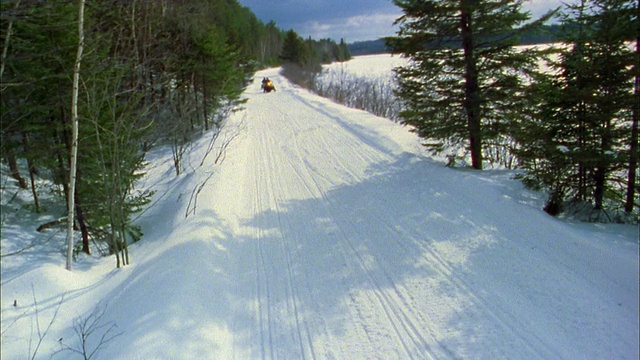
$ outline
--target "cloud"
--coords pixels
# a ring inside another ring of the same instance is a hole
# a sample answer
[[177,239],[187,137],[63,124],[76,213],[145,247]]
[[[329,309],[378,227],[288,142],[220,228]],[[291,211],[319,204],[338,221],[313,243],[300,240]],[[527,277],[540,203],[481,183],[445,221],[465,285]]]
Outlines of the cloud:
[[392,24],[401,12],[399,8],[395,6],[391,0],[253,0],[239,0],[241,4],[247,6],[262,20],[266,22],[271,20],[275,21],[278,27],[284,30],[293,29],[303,37],[339,39],[343,38],[349,42],[374,39],[384,36],[392,35],[394,32]]
[[348,42],[376,39],[385,36],[393,35],[396,32],[393,23],[400,14],[377,13],[379,14],[359,15],[351,16],[343,18],[335,18],[321,22],[316,20],[303,22],[298,25],[296,31],[305,37],[309,35],[316,39],[323,38],[331,38],[335,40],[344,39]]
[[380,14],[366,15],[360,15],[349,17],[346,22],[347,26],[357,27],[364,26],[385,26],[393,23],[401,15],[397,14],[381,13]]
[[[556,8],[562,6],[562,0],[528,0],[523,2],[523,10],[530,12],[532,19],[536,19],[548,12],[548,11]],[[572,2],[568,0],[567,3]]]
[[[275,21],[278,27],[284,30],[294,29],[297,33],[306,38],[310,36],[315,39],[330,38],[337,40],[343,38],[348,42],[367,40],[373,40],[385,36],[395,35],[396,29],[392,24],[401,14],[401,10],[390,0],[238,0],[242,4],[249,7],[263,22]],[[550,9],[561,5],[561,0],[529,0],[523,2],[523,10],[531,12],[532,18],[536,18],[543,14]]]

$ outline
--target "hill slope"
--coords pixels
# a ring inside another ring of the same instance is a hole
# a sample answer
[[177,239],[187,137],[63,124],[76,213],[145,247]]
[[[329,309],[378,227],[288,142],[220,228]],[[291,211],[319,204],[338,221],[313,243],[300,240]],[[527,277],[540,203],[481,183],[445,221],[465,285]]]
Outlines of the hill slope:
[[[37,294],[40,322],[46,324],[58,308],[57,319],[39,351],[44,358],[74,338],[70,319],[87,316],[100,300],[106,311],[101,323],[116,324],[122,333],[97,354],[98,359],[249,359],[291,359],[568,358],[638,359],[638,230],[632,226],[573,224],[550,217],[539,210],[540,200],[503,172],[479,172],[451,169],[422,156],[418,139],[397,124],[330,103],[287,83],[274,69],[260,72],[245,95],[249,99],[245,110],[234,115],[208,157],[209,139],[203,138],[188,154],[189,173],[174,178],[169,153],[157,152],[145,184],[158,189],[155,205],[140,218],[146,240],[132,247],[132,266],[113,271],[112,259],[82,259],[75,273],[63,271],[58,255],[46,257],[36,266],[25,266],[29,254],[3,262],[2,297],[2,359],[26,357],[29,339],[34,337],[33,294]],[[276,81],[277,93],[260,93],[258,80],[265,75]],[[225,139],[231,140],[217,165],[214,160]]]

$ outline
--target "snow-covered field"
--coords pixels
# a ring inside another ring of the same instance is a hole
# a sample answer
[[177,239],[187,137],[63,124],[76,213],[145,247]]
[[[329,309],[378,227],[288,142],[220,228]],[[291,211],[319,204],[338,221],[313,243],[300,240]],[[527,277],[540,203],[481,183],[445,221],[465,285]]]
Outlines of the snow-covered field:
[[[36,359],[47,359],[63,346],[78,347],[73,325],[92,318],[97,320],[88,344],[91,351],[104,336],[118,335],[98,349],[93,359],[537,359],[639,359],[639,271],[638,228],[627,225],[570,223],[551,217],[540,210],[545,195],[528,191],[506,171],[481,172],[447,168],[439,161],[425,157],[419,140],[404,127],[366,113],[337,105],[291,85],[273,69],[260,72],[246,93],[246,109],[231,116],[222,138],[232,139],[221,165],[210,154],[200,167],[210,141],[205,136],[188,155],[187,173],[175,178],[169,149],[158,149],[150,156],[151,164],[143,186],[156,188],[155,204],[138,220],[145,232],[144,240],[130,247],[132,265],[116,271],[113,258],[81,257],[72,272],[65,271],[59,238],[2,260],[2,360],[30,358],[38,344]],[[2,224],[2,254],[6,254],[51,233],[39,234],[14,222]],[[275,81],[278,92],[261,94],[259,80],[266,75]],[[11,183],[3,179],[3,212],[12,204]],[[55,354],[54,359],[83,358],[69,351]],[[103,316],[88,316],[97,308]],[[27,219],[32,226],[43,219]]]
[[[345,73],[353,76],[362,77],[368,77],[374,79],[391,79],[393,74],[392,69],[400,66],[404,66],[410,63],[410,60],[399,55],[381,54],[377,55],[372,55],[356,56],[346,62],[337,62],[323,66],[324,73],[338,78],[341,73]],[[562,45],[556,44],[542,44],[544,45],[525,46],[521,46],[517,48],[527,49],[533,47],[543,50],[553,46],[559,47]],[[540,61],[540,66],[542,70],[550,71],[548,66],[544,61]],[[555,55],[551,59],[558,59]]]
[[334,73],[344,72],[354,76],[364,76],[374,78],[382,78],[380,77],[390,78],[392,74],[391,70],[395,67],[404,66],[408,64],[409,60],[398,55],[381,54],[379,55],[366,55],[353,57],[350,61],[338,63],[333,63],[323,66],[323,70]]

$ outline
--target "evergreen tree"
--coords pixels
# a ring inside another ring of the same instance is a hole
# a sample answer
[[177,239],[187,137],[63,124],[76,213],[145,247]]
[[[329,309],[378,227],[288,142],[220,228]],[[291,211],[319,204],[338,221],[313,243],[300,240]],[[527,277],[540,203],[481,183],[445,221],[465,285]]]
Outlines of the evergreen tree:
[[625,182],[620,174],[629,171],[628,154],[634,150],[627,145],[630,137],[632,76],[630,70],[632,63],[631,51],[626,43],[632,28],[630,15],[634,5],[629,0],[597,0],[569,6],[564,18],[568,30],[565,41],[571,45],[560,52],[558,62],[552,63],[556,74],[550,79],[537,81],[537,92],[541,101],[537,115],[524,126],[520,138],[522,167],[528,170],[527,181],[548,188],[551,194],[545,208],[550,214],[559,214],[566,200],[592,203],[594,212],[590,220],[598,220],[604,209],[606,198],[618,198],[617,202],[622,203],[624,188],[613,185]]
[[631,101],[632,117],[630,132],[628,169],[626,197],[625,202],[625,213],[632,214],[633,210],[636,205],[637,192],[640,192],[640,186],[638,183],[638,176],[637,172],[640,152],[638,141],[639,136],[638,131],[638,125],[640,114],[640,2],[637,2],[635,10],[631,13],[632,24],[635,24],[635,53],[633,57],[633,63],[632,74],[634,78],[634,93],[630,100]]
[[522,115],[522,109],[527,107],[523,89],[527,79],[535,71],[537,55],[534,50],[518,51],[512,46],[518,44],[518,35],[540,25],[550,17],[551,13],[533,23],[525,23],[530,17],[521,11],[522,0],[505,1],[487,0],[394,0],[405,14],[395,22],[401,26],[397,36],[387,39],[387,44],[394,53],[400,53],[412,60],[409,66],[395,69],[399,80],[398,94],[406,109],[400,115],[403,123],[412,126],[417,135],[429,140],[428,147],[436,153],[449,147],[464,145],[470,152],[473,169],[482,169],[486,147],[494,148],[509,147],[509,125]]
[[301,66],[305,66],[310,59],[310,50],[306,45],[303,39],[293,30],[289,30],[285,35],[282,47],[281,58],[283,62],[287,63],[296,64]]
[[235,0],[133,1],[86,1],[84,54],[79,74],[82,80],[77,102],[78,134],[78,151],[75,192],[69,189],[72,138],[71,116],[72,80],[79,41],[77,28],[79,1],[2,1],[0,22],[2,51],[0,69],[0,113],[2,125],[2,157],[15,168],[15,177],[25,180],[16,164],[23,158],[29,163],[30,179],[36,172],[60,186],[61,203],[73,195],[75,205],[70,205],[82,236],[82,250],[88,252],[90,241],[97,245],[99,251],[116,255],[117,266],[128,264],[127,243],[141,238],[140,230],[132,223],[132,216],[148,202],[150,194],[134,191],[134,183],[142,174],[145,153],[153,143],[179,142],[182,152],[194,136],[208,129],[218,130],[226,110],[241,102],[239,96],[254,68],[250,59],[258,54],[261,24],[249,10],[238,5]]
[[338,47],[340,56],[337,60],[340,61],[346,61],[352,58],[352,56],[349,47],[346,42],[342,38]]

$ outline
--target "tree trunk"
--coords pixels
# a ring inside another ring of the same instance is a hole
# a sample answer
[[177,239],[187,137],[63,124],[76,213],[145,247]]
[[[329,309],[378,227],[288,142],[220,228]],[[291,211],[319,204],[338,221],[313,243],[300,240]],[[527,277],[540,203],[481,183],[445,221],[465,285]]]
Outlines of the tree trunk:
[[464,105],[467,117],[472,165],[474,169],[482,170],[483,166],[482,143],[479,88],[477,67],[475,59],[472,28],[472,17],[471,10],[474,5],[464,0],[462,2],[460,18],[461,33],[461,37],[465,63],[465,96]]
[[[585,162],[582,158],[578,160],[578,189],[577,198],[581,201],[587,201],[588,175],[589,166]],[[578,135],[578,144],[580,151],[585,151],[587,144],[586,137],[587,139],[587,133],[585,121],[586,117],[586,111],[584,102],[582,101],[579,105],[577,117],[579,118]],[[581,82],[580,80],[577,82]]]
[[128,265],[130,264],[129,259],[128,246],[128,242],[125,229],[124,223],[123,221],[121,228],[121,235],[123,243],[122,246],[122,259],[123,265]]
[[606,182],[606,168],[602,166],[597,168],[594,174],[594,210],[602,210],[603,208],[604,195]]
[[[12,37],[13,20],[11,16],[8,16],[9,22],[7,26],[6,34],[1,56],[0,57],[0,80],[1,82],[4,71],[7,56],[11,35]],[[20,0],[18,0],[15,4],[14,8],[17,9],[20,3]]]
[[29,138],[27,132],[23,132],[23,145],[27,160],[30,179],[31,185],[32,193],[34,200],[35,212],[40,213],[39,200],[35,183],[35,177],[36,171],[30,151],[30,147]]
[[[610,162],[606,158],[598,159],[598,165],[595,171],[594,175],[595,187],[594,194],[595,210],[602,210],[604,205],[604,196],[606,188],[606,182],[610,167]],[[611,149],[611,120],[605,120],[602,126],[601,149],[602,152],[605,156]]]
[[78,98],[80,70],[84,43],[84,12],[85,0],[78,0],[78,44],[76,57],[74,65],[73,76],[73,84],[71,106],[72,122],[71,145],[69,179],[69,188],[67,240],[67,261],[66,266],[67,270],[72,270],[72,261],[74,241],[73,223],[75,217],[74,213],[75,207],[75,187],[77,163],[78,141]]
[[[629,161],[628,180],[625,207],[625,212],[631,214],[634,207],[636,189],[638,154],[638,118],[640,115],[640,66],[639,62],[640,56],[640,24],[637,24],[636,33],[636,47],[635,62],[634,66],[636,70],[634,82],[634,94],[632,100],[633,104],[632,109],[632,123]],[[636,12],[640,7],[640,0],[637,2]]]
[[19,187],[23,189],[29,189],[26,181],[20,174],[17,162],[15,155],[11,146],[6,146],[6,158],[9,166],[10,176],[18,181]]
[[[65,163],[62,152],[60,150],[56,150],[56,154],[57,166],[54,170],[55,173],[56,183],[61,184],[63,188],[64,200],[68,202],[68,194],[69,190],[68,187],[69,183],[66,178],[68,174],[67,170],[65,168]],[[66,145],[67,140],[66,136],[63,136],[64,139],[60,139],[59,132],[55,130],[54,135],[54,141],[58,141],[56,145]],[[64,119],[60,121],[64,123]],[[68,203],[67,204],[66,204],[68,209]]]
[[204,74],[202,76],[202,80],[203,102],[202,102],[204,121],[205,127],[205,131],[207,131],[210,129],[209,124],[208,114],[207,107],[207,85],[206,80]]
[[[111,239],[111,243],[113,248],[112,250],[115,256],[116,260],[116,266],[118,269],[121,268],[120,251],[118,240],[115,228],[111,225],[111,233],[110,235]],[[113,225],[113,221],[112,219],[112,223]]]
[[84,218],[84,213],[81,205],[76,200],[76,209],[78,224],[81,232],[83,248],[83,252],[89,255],[91,255],[89,240],[88,230],[85,217]]

